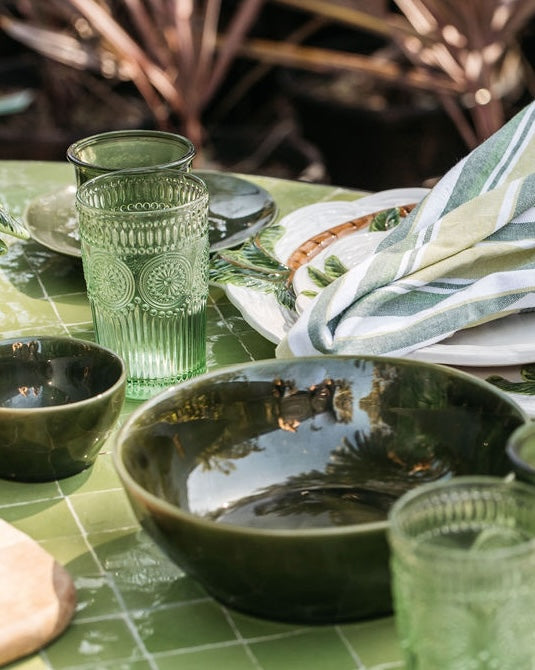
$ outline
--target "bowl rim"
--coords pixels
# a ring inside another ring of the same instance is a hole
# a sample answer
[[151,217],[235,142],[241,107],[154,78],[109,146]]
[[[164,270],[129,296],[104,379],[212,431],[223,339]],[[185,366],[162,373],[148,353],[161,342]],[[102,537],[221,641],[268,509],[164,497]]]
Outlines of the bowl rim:
[[90,349],[99,353],[106,353],[119,364],[120,374],[113,384],[101,392],[94,394],[87,398],[81,400],[55,405],[28,408],[6,407],[0,405],[0,417],[4,414],[15,414],[20,417],[26,414],[36,415],[38,414],[64,411],[70,408],[79,408],[92,403],[97,399],[102,399],[112,395],[123,386],[126,390],[126,381],[127,375],[125,362],[116,352],[104,346],[93,341],[67,336],[42,335],[8,338],[0,340],[0,347],[13,343],[26,343],[34,341],[45,342],[57,341],[62,342],[67,342],[82,347],[89,347]]
[[504,391],[477,377],[466,372],[446,366],[407,358],[371,355],[320,355],[283,359],[271,358],[231,365],[218,368],[170,387],[145,401],[133,411],[112,438],[112,461],[127,493],[131,492],[151,508],[180,520],[222,533],[271,537],[292,537],[300,539],[327,536],[345,536],[380,531],[386,532],[389,526],[388,517],[381,521],[342,525],[332,527],[300,528],[296,529],[258,528],[214,521],[200,516],[183,509],[146,490],[131,476],[123,460],[125,439],[131,426],[149,409],[172,397],[175,393],[224,375],[242,371],[259,366],[281,366],[285,363],[303,365],[320,362],[324,360],[366,361],[388,363],[434,369],[448,376],[458,377],[502,399],[507,405],[516,410],[520,418],[527,422],[529,418],[526,412]]

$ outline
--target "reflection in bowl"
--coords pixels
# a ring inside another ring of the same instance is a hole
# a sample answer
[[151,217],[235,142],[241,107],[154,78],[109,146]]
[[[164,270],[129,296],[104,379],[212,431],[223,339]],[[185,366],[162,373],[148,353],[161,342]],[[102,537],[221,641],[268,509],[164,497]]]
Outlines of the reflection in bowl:
[[269,618],[309,622],[335,622],[388,613],[391,609],[386,524],[388,508],[403,492],[421,483],[462,474],[506,474],[509,468],[504,446],[508,435],[527,418],[505,394],[474,377],[443,367],[405,359],[325,357],[259,362],[208,374],[162,393],[137,409],[118,434],[114,451],[116,466],[141,524],[184,570],[197,579],[212,595],[231,607]]
[[125,384],[125,370],[123,362],[116,354],[94,343],[65,337],[36,337],[0,341],[0,477],[22,481],[44,481],[69,476],[86,468],[93,463],[103,442],[108,436],[119,415],[124,400]]

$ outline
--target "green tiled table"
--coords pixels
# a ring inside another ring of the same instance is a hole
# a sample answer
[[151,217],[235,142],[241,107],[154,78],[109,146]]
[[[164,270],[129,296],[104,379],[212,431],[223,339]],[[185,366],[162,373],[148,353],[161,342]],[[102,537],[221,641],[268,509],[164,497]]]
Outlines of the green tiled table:
[[[114,471],[108,446],[101,453],[92,469],[73,477],[52,483],[20,484],[0,480],[0,516],[34,538],[70,571],[77,589],[78,605],[75,618],[65,633],[39,653],[9,665],[18,670],[94,670],[98,668],[116,670],[384,670],[403,667],[392,617],[336,626],[310,627],[260,620],[225,608],[206,595],[202,588],[168,561],[138,526]],[[36,334],[63,334],[92,340],[93,330],[80,261],[49,250],[32,241],[14,242],[0,261],[0,338]],[[211,290],[208,329],[208,361],[210,368],[274,356],[274,347],[248,325],[219,288]],[[0,203],[19,216],[28,200],[74,181],[71,167],[65,163],[0,161]],[[319,200],[354,198],[356,194],[332,187],[254,177],[276,198],[280,214]],[[137,405],[126,402],[123,418]]]

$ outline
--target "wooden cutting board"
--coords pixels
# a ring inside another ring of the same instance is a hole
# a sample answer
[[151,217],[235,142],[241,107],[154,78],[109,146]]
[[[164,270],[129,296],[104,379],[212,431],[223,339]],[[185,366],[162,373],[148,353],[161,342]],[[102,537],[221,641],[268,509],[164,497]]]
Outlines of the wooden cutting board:
[[76,602],[75,587],[69,574],[53,557],[28,536],[0,518],[0,666],[38,650],[60,634],[69,623],[74,613]]

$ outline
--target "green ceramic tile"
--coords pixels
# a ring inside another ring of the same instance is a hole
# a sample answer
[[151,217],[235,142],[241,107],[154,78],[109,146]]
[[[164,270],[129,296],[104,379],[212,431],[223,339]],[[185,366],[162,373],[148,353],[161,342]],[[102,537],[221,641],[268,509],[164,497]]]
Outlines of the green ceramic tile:
[[217,310],[221,317],[226,321],[231,319],[240,315],[240,313],[234,305],[232,305],[226,298],[219,300],[217,306]]
[[[91,492],[87,493],[73,493],[70,497],[72,506],[86,533],[91,534],[114,530],[120,528],[137,527],[137,522],[123,489],[115,490]],[[113,514],[109,513],[113,509]]]
[[[57,482],[30,483],[24,482],[17,482],[0,479],[0,516],[4,516],[1,508],[5,506],[15,506],[21,503],[28,503],[34,501],[49,501],[62,496]],[[26,514],[22,508],[21,513]]]
[[103,447],[104,453],[100,453],[91,467],[75,475],[59,481],[58,484],[62,492],[66,495],[74,493],[85,493],[116,489],[121,489],[122,485],[116,473],[109,451],[112,447],[106,443]]
[[[340,627],[341,633],[355,651],[357,651],[360,658],[368,669],[386,663],[393,663],[400,662],[401,656],[401,651],[395,629],[395,621],[393,617],[388,617]],[[393,665],[387,667],[400,667]]]
[[82,339],[90,341],[95,341],[95,334],[93,328],[92,322],[85,323],[77,323],[68,325],[68,331],[70,336],[75,338]]
[[229,670],[259,670],[258,664],[251,658],[246,649],[241,646],[227,646],[214,649],[202,650],[197,650],[187,653],[175,654],[171,654],[167,656],[157,656],[157,664],[159,670],[211,670],[215,668],[221,669],[225,668]]
[[251,328],[243,318],[240,314],[228,314],[225,318],[226,324],[233,334],[234,334],[238,337],[242,334],[250,331]]
[[241,636],[246,639],[253,639],[265,637],[287,635],[307,628],[298,624],[287,623],[267,620],[251,616],[228,609],[228,612]]
[[83,275],[81,260],[63,255],[43,249],[43,247],[27,247],[25,254],[30,264],[38,275],[46,290],[48,295],[58,295],[66,293],[74,293],[81,292],[85,293],[85,283]]
[[39,656],[33,656],[33,657],[21,659],[8,664],[3,666],[3,670],[50,670],[50,666],[46,663],[44,659]]
[[93,619],[114,614],[120,614],[122,607],[110,582],[109,577],[101,574],[88,574],[74,578],[74,582],[77,595],[77,605],[76,612],[77,620],[81,622],[86,619]]
[[209,368],[226,366],[251,360],[248,354],[241,343],[230,333],[226,335],[220,335],[208,342],[207,351],[207,364]]
[[59,254],[55,254],[53,260],[39,269],[40,278],[44,285],[48,295],[54,297],[66,294],[80,294],[84,297],[83,304],[87,303],[86,290],[86,286],[82,269],[81,261],[77,259],[62,258]]
[[51,499],[27,504],[10,506],[2,508],[2,518],[11,523],[37,541],[67,537],[74,535],[79,535],[80,531],[65,500]]
[[104,569],[112,575],[115,584],[126,606],[130,610],[161,607],[165,605],[188,602],[206,598],[204,591],[193,579],[186,577],[180,569],[164,555],[151,538],[142,531],[123,531],[115,533],[104,533],[90,537],[99,560]]
[[152,611],[146,610],[135,614],[134,620],[145,645],[150,652],[155,653],[185,648],[194,648],[199,646],[230,641],[236,639],[232,629],[219,606],[212,601],[194,603]]
[[241,334],[240,337],[242,344],[247,351],[251,353],[251,361],[259,358],[264,359],[275,358],[275,345],[256,332],[249,330],[249,331]]
[[8,276],[11,285],[24,295],[35,298],[40,298],[44,296],[43,288],[41,283],[33,271],[27,259],[24,254],[24,243],[15,243],[10,246],[8,252],[4,255],[0,257],[0,271]]
[[[23,333],[40,333],[42,328],[57,324],[57,315],[48,299],[24,295],[16,290],[14,286],[0,281],[0,289],[2,297],[2,310],[0,314],[0,334],[5,339],[19,336]],[[8,312],[6,306],[12,307]]]
[[143,404],[142,400],[127,399],[125,401],[123,408],[123,412],[125,416],[129,415]]
[[65,566],[73,578],[88,574],[92,575],[100,572],[100,568],[97,562],[89,550],[86,540],[81,536],[71,536],[60,538],[56,537],[51,539],[40,540],[40,545],[58,560],[61,564]]
[[224,290],[219,286],[214,285],[210,285],[210,293],[209,304],[212,303],[216,303],[223,298],[224,298],[225,294]]
[[318,628],[284,637],[276,636],[268,641],[254,642],[249,643],[250,648],[263,670],[279,670],[283,669],[302,670],[324,670],[331,668],[338,670],[355,670],[357,662],[348,650],[338,634],[333,629]]
[[[68,635],[64,634],[47,647],[46,655],[54,670],[59,670],[84,665],[88,668],[98,668],[100,663],[142,660],[143,653],[125,620],[121,618],[108,617],[100,620],[84,621],[80,623],[73,621],[68,630]],[[114,670],[119,665],[113,664]]]
[[79,536],[40,542],[41,546],[55,557],[67,570],[73,579],[76,590],[77,600],[76,615],[78,619],[83,619],[99,617],[120,613],[121,605],[112,586],[112,576],[103,572],[101,566],[83,538]]
[[89,304],[85,293],[69,293],[71,294],[53,297],[53,302],[62,321],[66,324],[91,324],[91,313]]
[[73,183],[73,168],[66,162],[52,162],[7,160],[0,163],[0,186],[9,184],[9,188],[0,188],[0,192],[4,196],[6,204],[15,215],[20,215],[26,202],[39,194],[49,193],[64,184]]

